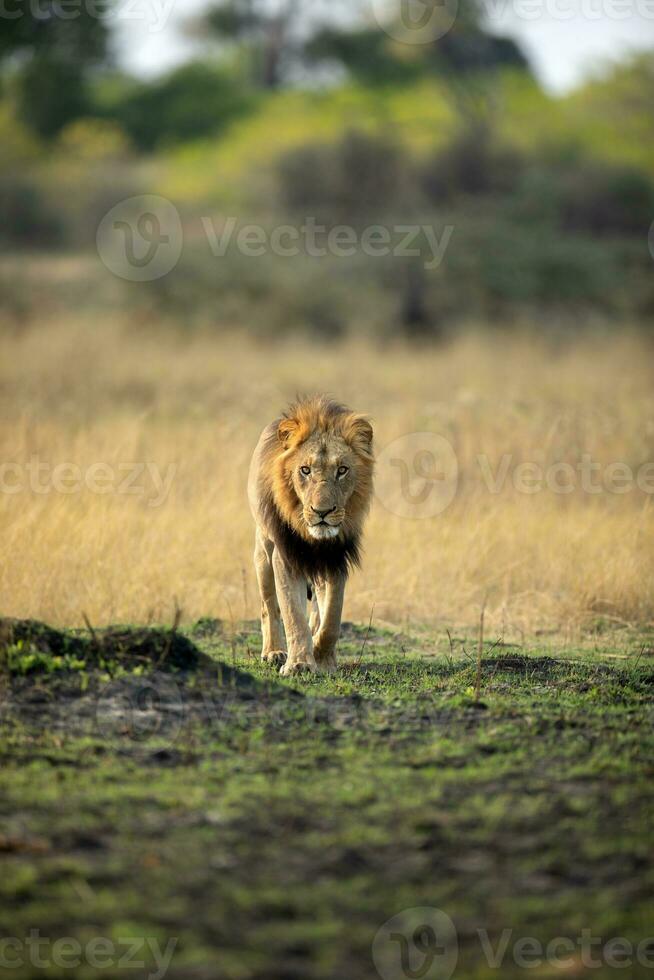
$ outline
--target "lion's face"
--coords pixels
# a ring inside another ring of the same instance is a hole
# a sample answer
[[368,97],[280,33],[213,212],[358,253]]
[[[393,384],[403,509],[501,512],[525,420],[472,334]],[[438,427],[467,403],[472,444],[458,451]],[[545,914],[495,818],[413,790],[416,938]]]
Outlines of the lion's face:
[[374,463],[371,425],[365,417],[346,410],[325,398],[299,402],[280,422],[277,433],[279,455],[275,456],[274,473],[275,500],[280,514],[305,540],[324,541],[335,539],[347,540],[360,535],[362,521],[369,506],[372,490],[372,474]]
[[301,506],[301,519],[309,536],[319,541],[337,537],[346,516],[348,503],[357,484],[359,462],[356,454],[343,438],[329,434],[316,434],[298,448],[293,457],[291,471],[294,489]]

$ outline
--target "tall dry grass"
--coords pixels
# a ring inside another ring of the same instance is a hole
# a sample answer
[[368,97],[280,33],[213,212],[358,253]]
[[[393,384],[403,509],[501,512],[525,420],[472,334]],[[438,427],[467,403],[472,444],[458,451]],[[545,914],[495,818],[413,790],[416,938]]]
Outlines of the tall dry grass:
[[[637,470],[654,458],[654,392],[651,349],[635,335],[579,339],[556,349],[530,336],[467,333],[443,349],[417,350],[351,341],[338,348],[288,340],[266,346],[239,336],[153,334],[121,323],[67,321],[0,334],[0,463],[19,464],[3,471],[5,488],[0,494],[0,611],[7,615],[42,618],[56,624],[81,624],[84,613],[92,622],[169,620],[176,600],[188,618],[215,616],[237,619],[257,616],[258,605],[251,563],[253,532],[245,492],[249,456],[262,426],[299,391],[326,390],[373,416],[378,449],[406,433],[432,431],[444,435],[456,449],[460,479],[457,497],[441,515],[423,520],[400,519],[376,501],[367,529],[364,567],[350,581],[346,616],[367,621],[374,606],[375,621],[473,623],[485,598],[488,626],[520,629],[584,627],[601,616],[611,621],[643,623],[654,617],[654,510],[649,493],[637,488],[624,492],[521,493],[513,486],[514,465],[525,461],[578,463],[585,452],[602,468],[619,461]],[[69,491],[75,471],[58,470],[59,490],[51,487],[52,466],[73,463],[85,474],[94,463],[109,464],[123,480],[128,463],[155,463],[163,474],[173,465],[175,477],[165,502],[150,507],[156,490],[144,474],[138,482],[144,493]],[[482,478],[478,456],[483,453],[494,473],[504,453],[512,456],[509,476],[501,493],[490,493]],[[39,480],[48,492],[34,492],[26,466],[40,464]]]

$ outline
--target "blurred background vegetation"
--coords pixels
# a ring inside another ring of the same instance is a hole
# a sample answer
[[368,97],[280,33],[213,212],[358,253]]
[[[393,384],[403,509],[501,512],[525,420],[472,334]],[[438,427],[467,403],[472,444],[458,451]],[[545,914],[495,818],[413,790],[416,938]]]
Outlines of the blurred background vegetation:
[[[542,90],[517,42],[490,33],[474,0],[462,0],[453,27],[432,44],[402,45],[363,17],[315,21],[301,0],[272,8],[259,0],[225,0],[185,26],[189,34],[204,38],[203,57],[151,81],[129,77],[115,66],[110,3],[80,7],[76,19],[30,14],[0,21],[0,313],[18,322],[46,310],[118,309],[140,319],[249,329],[262,335],[300,330],[325,339],[356,332],[438,339],[461,324],[529,322],[551,330],[628,321],[647,324],[654,312],[654,284],[647,232],[654,217],[654,54],[635,57],[562,98]],[[441,265],[429,270],[421,258],[385,257],[243,256],[233,245],[222,259],[212,255],[204,229],[207,218],[218,233],[230,216],[270,229],[312,217],[328,226],[346,223],[357,229],[417,223],[455,230]],[[154,283],[128,284],[109,275],[95,252],[95,235],[101,218],[120,200],[147,192],[172,200],[183,219],[184,250],[176,270]]]

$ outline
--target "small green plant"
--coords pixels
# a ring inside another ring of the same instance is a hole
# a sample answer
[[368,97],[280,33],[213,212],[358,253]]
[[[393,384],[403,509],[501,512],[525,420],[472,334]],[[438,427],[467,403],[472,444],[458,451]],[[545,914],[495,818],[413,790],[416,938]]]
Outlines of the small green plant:
[[0,665],[5,664],[7,674],[24,676],[35,673],[51,674],[60,671],[84,671],[87,666],[87,661],[72,654],[56,655],[38,648],[31,641],[19,640],[14,643],[6,646],[0,653]]

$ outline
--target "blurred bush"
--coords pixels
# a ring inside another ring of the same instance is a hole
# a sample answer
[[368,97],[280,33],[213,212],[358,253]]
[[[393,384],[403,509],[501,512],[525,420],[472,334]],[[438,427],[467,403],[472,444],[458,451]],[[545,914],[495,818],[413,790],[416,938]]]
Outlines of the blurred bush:
[[569,309],[578,313],[645,315],[654,300],[650,261],[645,245],[654,210],[654,185],[647,175],[633,168],[598,163],[579,155],[546,165],[542,154],[532,155],[500,142],[487,126],[465,128],[425,162],[383,137],[353,132],[337,144],[307,146],[284,157],[278,174],[282,201],[286,207],[357,223],[402,224],[408,219],[431,225],[440,235],[445,222],[455,229],[440,269],[425,269],[424,252],[410,263],[391,258],[383,274],[386,291],[393,283],[396,295],[394,309],[399,328],[409,333],[438,333],[444,323],[472,316],[504,319],[536,307],[541,311]]
[[371,134],[358,130],[350,130],[334,144],[307,144],[284,155],[278,165],[279,194],[282,206],[292,212],[301,212],[335,220],[341,218],[350,220],[373,213],[382,216],[405,196],[409,165],[405,153],[395,140],[385,134]]
[[72,162],[85,164],[100,161],[127,159],[130,152],[130,142],[126,133],[117,122],[98,118],[83,118],[70,123],[59,135],[57,150]]
[[353,78],[365,85],[389,87],[413,82],[426,72],[423,58],[416,56],[416,50],[407,52],[406,46],[395,43],[381,31],[367,27],[348,31],[332,27],[323,27],[305,44],[304,57],[313,64],[335,65],[345,69]]
[[598,163],[589,159],[577,158],[563,165],[557,164],[547,169],[539,159],[521,172],[512,196],[511,215],[516,224],[538,221],[551,224],[567,234],[588,236],[597,239],[609,239],[638,237],[645,242],[654,211],[654,181],[646,174],[633,168]]
[[91,74],[107,61],[109,53],[109,33],[105,17],[108,7],[106,0],[93,4],[79,3],[74,11],[58,10],[56,5],[32,3],[12,6],[12,10],[4,9],[0,21],[0,80],[8,79],[20,119],[41,138],[49,139],[57,135],[63,127],[76,118],[92,113]]
[[127,307],[136,311],[142,320],[158,323],[183,324],[186,329],[208,325],[224,331],[246,325],[252,335],[271,337],[281,333],[309,334],[315,339],[334,340],[356,324],[364,331],[370,323],[369,306],[374,295],[370,285],[371,271],[360,258],[346,265],[334,258],[316,259],[303,254],[287,258],[268,253],[255,258],[241,254],[234,245],[220,257],[212,255],[209,248],[199,242],[186,248],[178,265],[168,276],[145,284],[126,284],[124,292]]
[[50,204],[38,181],[33,177],[0,175],[0,248],[19,248],[40,250],[60,247],[65,241],[65,221],[60,210]]
[[512,190],[527,165],[526,157],[518,150],[507,145],[500,145],[487,125],[468,127],[461,131],[450,144],[433,156],[420,172],[421,183],[428,200],[435,205],[462,196],[505,194]]
[[8,98],[0,102],[0,172],[14,172],[18,169],[33,163],[38,159],[42,151],[38,140],[16,116],[16,107]]
[[[3,250],[66,251],[77,260],[66,267],[35,262],[43,276],[42,303],[118,301],[144,318],[230,327],[245,324],[255,332],[304,331],[329,340],[349,330],[435,339],[459,322],[475,318],[493,322],[563,313],[570,319],[644,317],[654,312],[654,287],[646,234],[654,215],[654,144],[651,138],[654,56],[645,56],[561,100],[549,97],[535,83],[519,47],[484,30],[477,3],[463,1],[454,26],[435,44],[405,46],[368,24],[347,28],[310,22],[299,33],[292,18],[274,18],[265,0],[229,0],[210,12],[199,28],[222,42],[215,62],[191,62],[161,78],[142,82],[106,70],[107,25],[48,26],[41,35],[35,21],[9,22],[0,39],[0,246]],[[213,256],[200,219],[210,214],[272,229],[284,223],[299,227],[310,216],[324,226],[351,225],[359,234],[368,226],[427,226],[439,241],[447,225],[454,231],[441,263],[433,263],[424,227],[413,254],[326,256],[241,255],[234,244],[221,259]],[[114,280],[104,294],[89,271],[89,263],[101,274],[94,240],[100,220],[119,201],[145,192],[167,196],[182,213],[186,237],[179,266],[162,280],[136,285]],[[13,310],[33,309],[34,281],[24,288],[4,275]],[[66,277],[80,275],[79,290]]]
[[654,183],[644,174],[632,168],[600,166],[589,162],[573,171],[562,175],[560,205],[562,225],[568,230],[584,232],[598,237],[640,235],[645,237],[654,214]]
[[162,78],[151,82],[132,83],[119,90],[113,98],[104,102],[103,113],[122,127],[137,148],[150,152],[158,147],[195,139],[211,134],[218,134],[232,121],[250,109],[254,103],[252,95],[244,91],[235,78],[222,68],[198,62],[185,65]]

